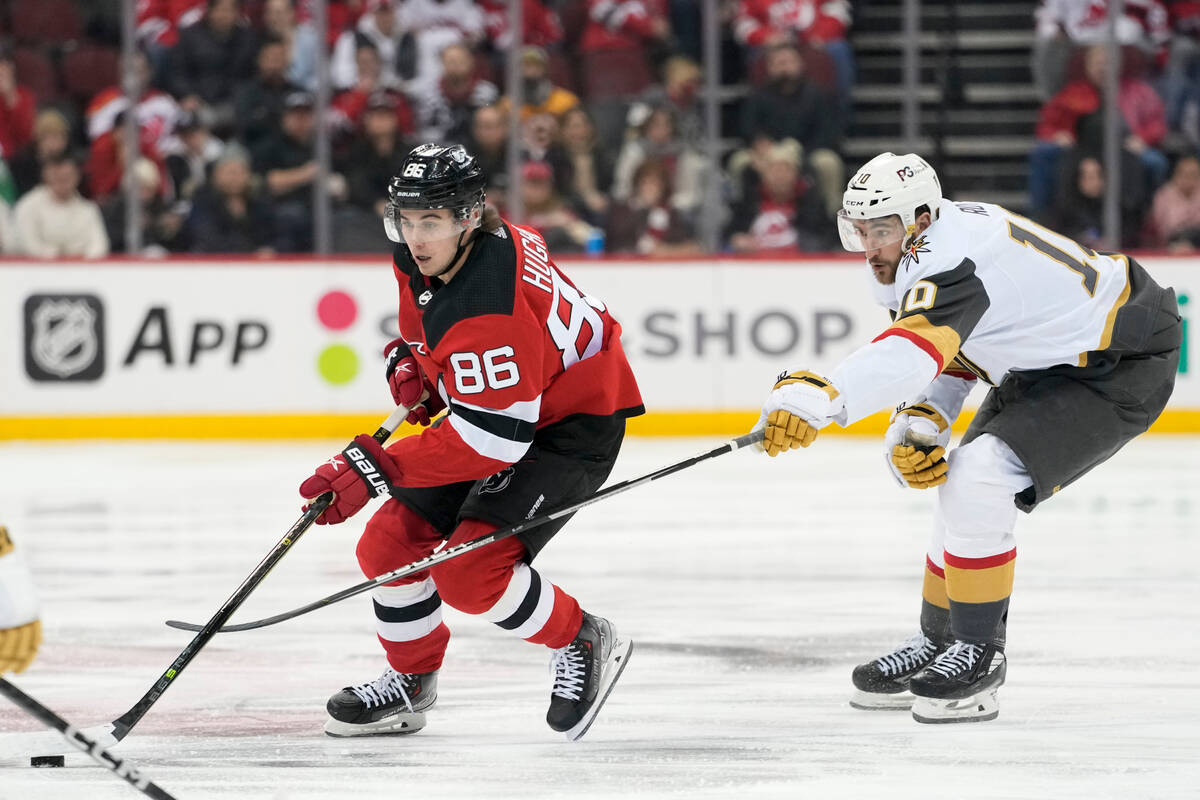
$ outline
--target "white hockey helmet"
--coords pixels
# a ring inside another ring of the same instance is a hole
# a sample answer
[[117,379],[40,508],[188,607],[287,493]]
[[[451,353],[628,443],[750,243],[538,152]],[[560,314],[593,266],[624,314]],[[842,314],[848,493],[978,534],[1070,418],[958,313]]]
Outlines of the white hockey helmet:
[[[919,207],[927,206],[932,218],[936,219],[942,198],[940,182],[935,171],[923,158],[911,153],[902,155],[885,152],[875,157],[861,167],[849,181],[843,197],[843,207],[838,213],[838,228],[843,247],[850,252],[860,252],[885,246],[899,240],[908,240],[915,233]],[[855,221],[882,219],[897,215],[899,224],[875,226],[867,232],[861,222],[856,226]]]

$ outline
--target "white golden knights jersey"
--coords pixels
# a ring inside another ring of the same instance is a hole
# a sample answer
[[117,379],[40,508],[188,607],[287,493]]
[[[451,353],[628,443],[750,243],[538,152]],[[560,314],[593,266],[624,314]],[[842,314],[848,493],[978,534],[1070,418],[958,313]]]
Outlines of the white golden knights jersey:
[[[960,378],[975,376],[995,386],[1010,372],[1036,370],[1057,366],[1084,367],[1095,351],[1139,352],[1149,338],[1149,316],[1163,290],[1136,264],[1121,254],[1101,254],[994,204],[942,201],[939,218],[903,250],[894,285],[880,285],[872,278],[876,299],[893,313],[893,323],[872,343],[844,361],[832,378],[845,395],[846,415],[838,421],[845,425],[898,401],[910,400],[939,375]],[[898,346],[900,339],[914,347]]]
[[533,229],[504,223],[496,232],[479,234],[463,266],[448,284],[421,275],[403,246],[395,248],[394,268],[399,290],[399,330],[414,357],[449,409],[445,418],[418,436],[405,437],[387,448],[402,470],[402,486],[435,486],[485,477],[523,458],[541,428],[579,415],[629,417],[644,413],[641,396],[620,342],[621,327],[602,302],[578,289],[552,261],[543,238]]

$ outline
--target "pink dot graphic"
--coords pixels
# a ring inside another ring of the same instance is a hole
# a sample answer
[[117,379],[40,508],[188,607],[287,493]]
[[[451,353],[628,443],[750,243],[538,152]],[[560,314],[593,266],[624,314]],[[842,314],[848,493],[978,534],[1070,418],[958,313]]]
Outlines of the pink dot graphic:
[[326,327],[332,330],[343,330],[349,327],[354,323],[358,312],[357,305],[353,297],[344,291],[336,290],[326,293],[319,301],[317,307],[317,315],[320,322]]

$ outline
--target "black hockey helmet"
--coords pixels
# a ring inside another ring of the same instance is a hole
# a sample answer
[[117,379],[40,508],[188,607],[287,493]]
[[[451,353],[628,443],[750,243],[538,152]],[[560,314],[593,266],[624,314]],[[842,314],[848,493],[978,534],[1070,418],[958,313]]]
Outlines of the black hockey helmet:
[[400,242],[397,216],[400,209],[451,209],[459,220],[468,221],[474,213],[482,214],[484,199],[485,176],[474,157],[461,145],[443,146],[435,143],[426,143],[416,147],[408,154],[398,174],[392,178],[388,188],[388,204],[385,222],[390,240]]

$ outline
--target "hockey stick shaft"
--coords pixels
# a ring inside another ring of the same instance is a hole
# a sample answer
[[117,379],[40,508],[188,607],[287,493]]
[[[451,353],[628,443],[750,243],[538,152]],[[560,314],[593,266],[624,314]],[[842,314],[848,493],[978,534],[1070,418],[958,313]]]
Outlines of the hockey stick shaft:
[[[762,441],[763,432],[759,430],[741,436],[707,452],[662,468],[642,476],[621,482],[600,491],[583,500],[545,513],[449,548],[306,605],[271,617],[221,628],[221,632],[243,631],[270,626],[333,604],[380,586],[422,571],[490,544],[510,537],[573,513],[583,508],[634,488],[674,474],[702,462]],[[167,622],[169,626],[186,630],[200,629],[194,624],[172,620]]]
[[172,795],[152,782],[131,763],[113,754],[96,741],[71,725],[53,711],[0,676],[0,692],[15,704],[46,725],[60,732],[73,747],[85,753],[98,763],[111,771],[146,795],[157,800],[176,800]]
[[[137,703],[112,723],[112,736],[121,741],[170,686],[174,680],[227,621],[272,569],[329,506],[333,498],[332,493],[327,493],[317,498],[245,580],[239,586],[205,625],[198,628],[198,633]],[[409,412],[409,408],[398,406],[373,435],[380,444],[384,443]]]

